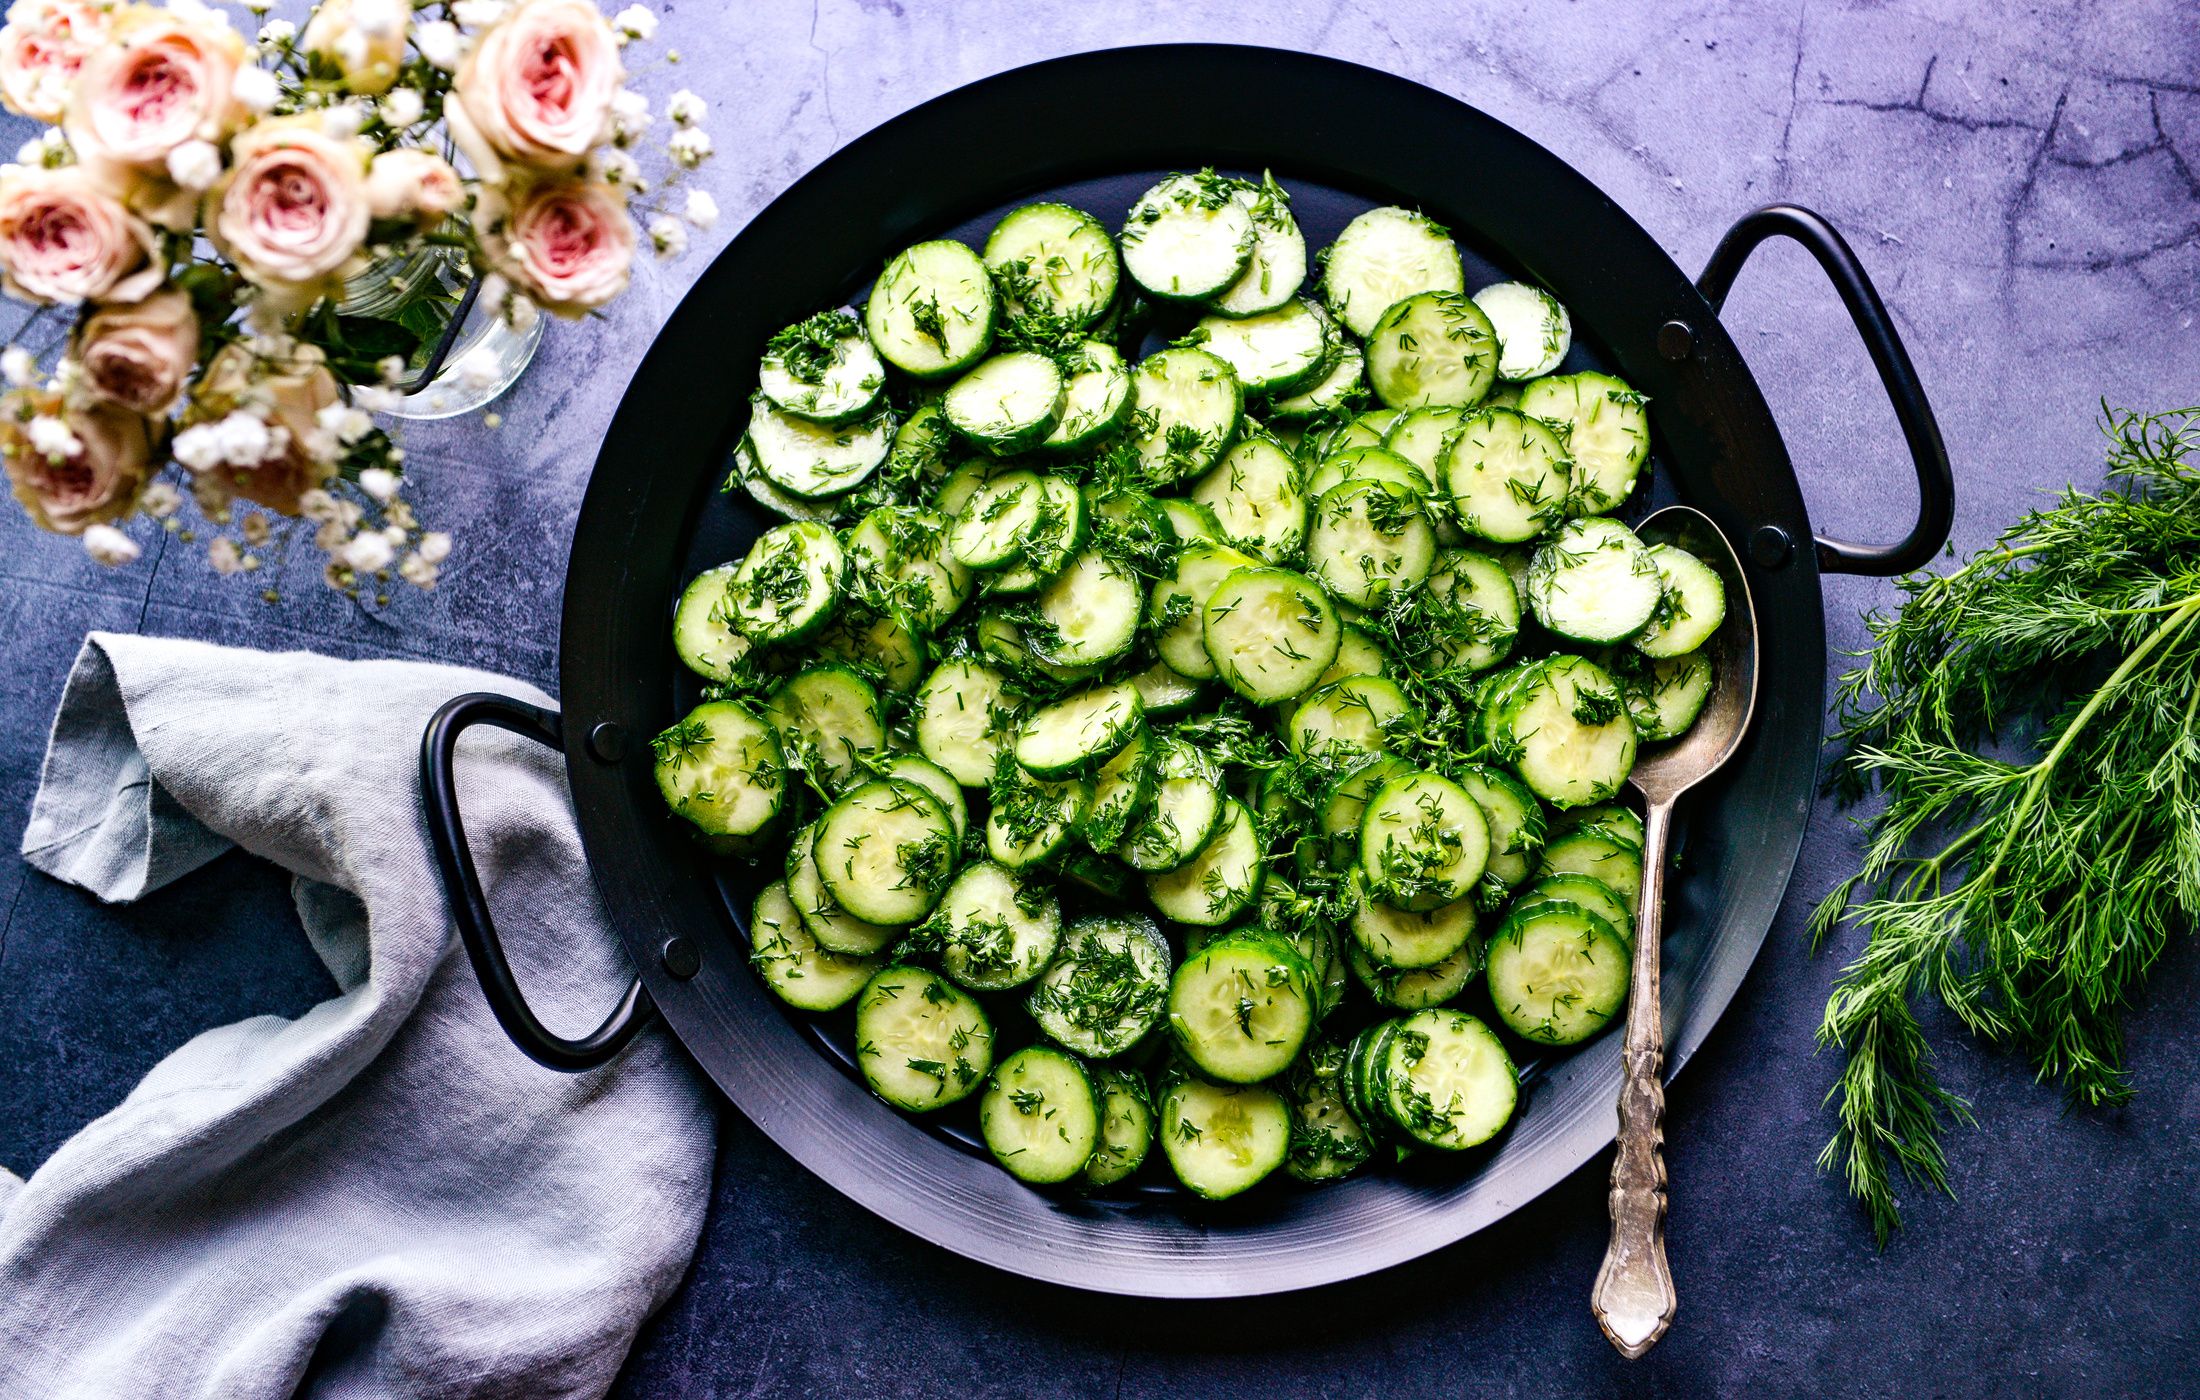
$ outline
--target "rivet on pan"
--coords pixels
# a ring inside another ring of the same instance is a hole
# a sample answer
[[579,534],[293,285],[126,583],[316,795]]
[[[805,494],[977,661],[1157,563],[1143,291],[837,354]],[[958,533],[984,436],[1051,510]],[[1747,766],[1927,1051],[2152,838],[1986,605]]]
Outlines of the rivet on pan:
[[1794,550],[1793,540],[1786,530],[1776,525],[1768,524],[1757,528],[1750,536],[1748,550],[1752,562],[1766,569],[1779,569],[1791,562]]
[[599,760],[608,763],[618,762],[624,755],[626,748],[626,740],[623,727],[615,722],[606,721],[597,724],[589,732],[587,744],[592,755]]
[[664,968],[673,977],[683,981],[693,977],[700,969],[700,954],[694,943],[686,937],[676,935],[667,939],[662,946],[661,957]]
[[1688,359],[1694,347],[1695,337],[1692,328],[1683,321],[1673,320],[1665,323],[1660,327],[1657,338],[1658,351],[1665,359],[1676,362]]

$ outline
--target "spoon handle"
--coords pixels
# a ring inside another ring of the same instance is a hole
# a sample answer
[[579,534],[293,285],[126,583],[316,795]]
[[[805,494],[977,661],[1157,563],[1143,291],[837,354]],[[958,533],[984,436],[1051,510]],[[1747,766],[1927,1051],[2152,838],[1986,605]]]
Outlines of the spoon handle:
[[1608,1339],[1628,1359],[1640,1358],[1664,1335],[1679,1305],[1666,1254],[1667,1177],[1662,1155],[1663,1035],[1660,983],[1662,896],[1672,804],[1650,804],[1645,817],[1642,878],[1623,1053],[1623,1083],[1618,1105],[1619,1130],[1609,1200],[1612,1223],[1610,1243],[1592,1292],[1592,1309]]

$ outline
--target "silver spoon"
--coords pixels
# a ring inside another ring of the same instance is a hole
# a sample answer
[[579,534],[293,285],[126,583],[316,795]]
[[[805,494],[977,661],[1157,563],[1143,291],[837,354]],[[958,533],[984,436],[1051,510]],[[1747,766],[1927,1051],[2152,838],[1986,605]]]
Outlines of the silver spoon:
[[1617,1149],[1609,1198],[1612,1228],[1608,1249],[1592,1291],[1592,1310],[1609,1341],[1629,1360],[1643,1356],[1667,1330],[1679,1306],[1665,1248],[1666,1173],[1662,1155],[1664,1033],[1660,990],[1662,899],[1672,815],[1678,799],[1729,761],[1750,727],[1756,695],[1757,649],[1753,603],[1737,556],[1710,518],[1689,507],[1672,506],[1652,514],[1637,531],[1649,543],[1671,543],[1703,560],[1719,574],[1726,587],[1726,617],[1707,646],[1717,669],[1713,691],[1695,724],[1680,738],[1641,752],[1629,780],[1645,800],[1643,869],[1622,1064]]

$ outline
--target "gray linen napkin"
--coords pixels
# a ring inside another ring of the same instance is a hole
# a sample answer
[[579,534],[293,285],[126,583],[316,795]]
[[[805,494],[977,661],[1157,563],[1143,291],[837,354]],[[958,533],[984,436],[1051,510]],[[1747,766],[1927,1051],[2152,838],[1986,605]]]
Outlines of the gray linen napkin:
[[[170,1054],[118,1107],[81,1131],[23,1183],[0,1171],[0,1397],[595,1396],[607,1389],[639,1325],[673,1290],[697,1242],[712,1165],[715,1099],[660,1030],[647,1033],[607,1068],[567,1077],[526,1061],[495,1025],[455,941],[425,839],[416,781],[419,737],[431,712],[453,693],[491,688],[545,703],[531,688],[458,668],[249,652],[180,641],[94,634],[82,649],[60,706],[23,850],[29,862],[110,902],[138,899],[235,845],[289,869],[304,930],[342,991],[293,1021],[268,1014],[204,1033]],[[459,786],[476,857],[518,975],[547,1023],[572,1035],[601,1015],[629,974],[586,874],[558,757],[531,742],[479,729],[463,743]]]

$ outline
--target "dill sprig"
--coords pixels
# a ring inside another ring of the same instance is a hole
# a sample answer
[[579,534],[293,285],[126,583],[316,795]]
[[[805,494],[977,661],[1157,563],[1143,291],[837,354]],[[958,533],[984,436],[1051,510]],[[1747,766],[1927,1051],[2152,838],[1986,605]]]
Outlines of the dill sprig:
[[2200,459],[2200,407],[2148,415],[2107,413],[2108,484],[2098,493],[2069,489],[1955,570],[1903,579],[1903,607],[1866,617],[1873,643],[1837,688],[1834,787],[1848,801],[1876,792],[1885,803],[1867,819],[1863,867],[1815,910],[1810,927],[1820,945],[1845,921],[1866,930],[1867,944],[1836,981],[1818,1039],[1847,1057],[1829,1097],[1840,1122],[1821,1159],[1867,1207],[1881,1245],[1899,1224],[1896,1177],[1949,1190],[1942,1131],[1971,1121],[1968,1103],[1939,1084],[1916,1003],[1930,995],[1977,1036],[2022,1054],[2076,1106],[2116,1105],[2130,1097],[2120,1011],[2170,937],[2200,913]]

